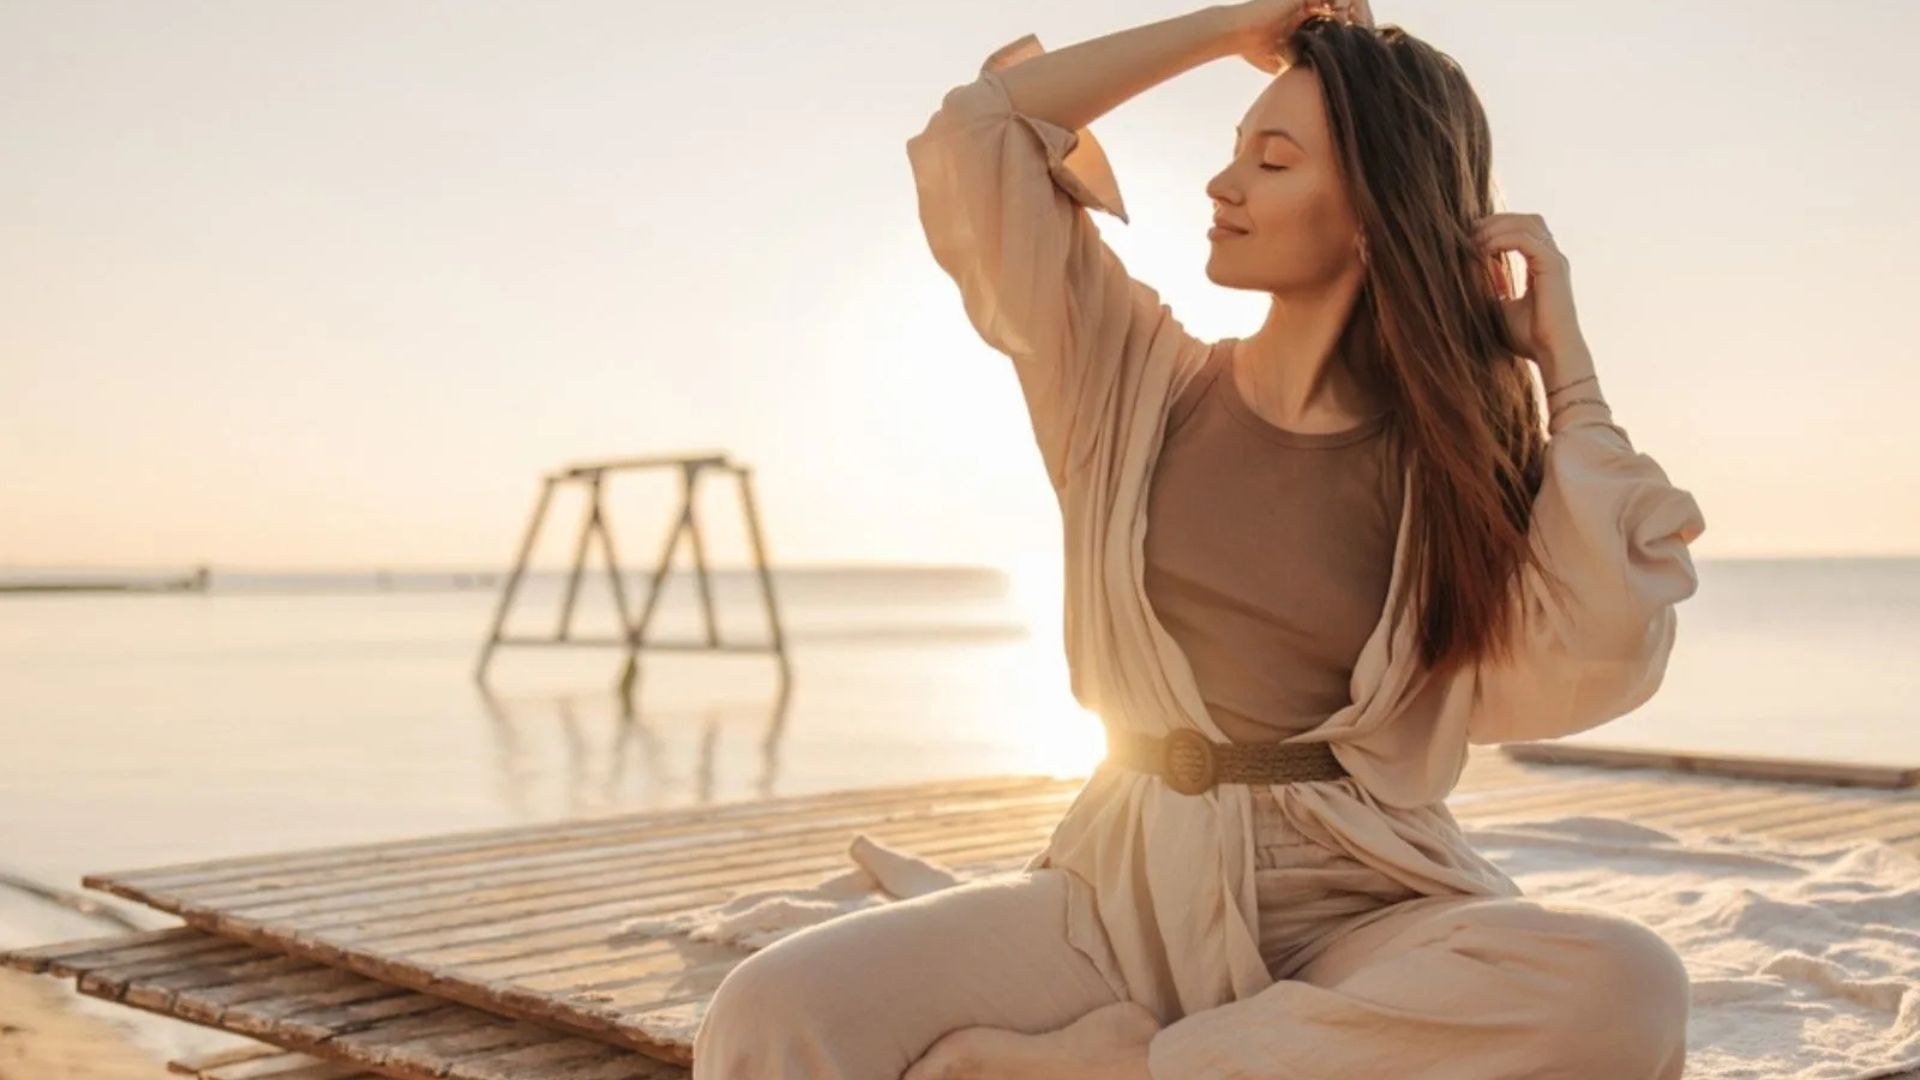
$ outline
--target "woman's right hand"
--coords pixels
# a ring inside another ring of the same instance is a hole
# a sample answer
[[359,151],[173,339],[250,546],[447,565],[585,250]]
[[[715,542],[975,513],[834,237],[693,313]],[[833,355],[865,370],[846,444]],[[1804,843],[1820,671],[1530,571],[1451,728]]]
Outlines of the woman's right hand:
[[1342,21],[1372,27],[1374,23],[1368,0],[1245,0],[1231,6],[1242,43],[1240,54],[1257,68],[1269,74],[1277,74],[1289,61],[1280,48],[1302,22],[1317,15],[1329,15]]

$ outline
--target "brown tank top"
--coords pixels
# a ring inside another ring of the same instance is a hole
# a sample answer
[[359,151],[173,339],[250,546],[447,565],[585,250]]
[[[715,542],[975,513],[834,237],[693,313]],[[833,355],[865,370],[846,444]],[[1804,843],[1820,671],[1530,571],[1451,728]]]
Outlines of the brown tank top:
[[1174,402],[1149,491],[1145,586],[1154,613],[1187,655],[1211,718],[1235,742],[1272,741],[1311,728],[1351,701],[1350,682],[1354,661],[1381,617],[1390,576],[1404,482],[1386,413],[1341,432],[1301,434],[1262,419],[1242,397],[1230,374],[1233,338],[1214,343],[1204,366]]

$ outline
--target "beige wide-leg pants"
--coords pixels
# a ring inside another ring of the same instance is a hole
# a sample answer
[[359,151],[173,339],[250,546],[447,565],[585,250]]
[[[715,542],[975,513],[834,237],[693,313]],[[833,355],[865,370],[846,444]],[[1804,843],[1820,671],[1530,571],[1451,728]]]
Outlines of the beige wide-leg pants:
[[[1683,1070],[1689,985],[1679,955],[1649,927],[1628,917],[1531,898],[1420,895],[1294,826],[1266,789],[1255,790],[1256,871],[1262,951],[1277,982],[1254,997],[1188,1015],[1161,1029],[1148,1049],[1154,1080],[1476,1080],[1578,1078],[1617,1080],[1678,1080]],[[718,986],[694,1041],[693,1080],[895,1080],[941,1036],[959,1028],[984,1025],[1032,1033],[1052,1031],[1119,999],[1090,960],[1066,939],[1070,903],[1092,903],[1089,888],[1068,888],[1065,868],[977,881],[853,913],[802,929],[748,956]]]

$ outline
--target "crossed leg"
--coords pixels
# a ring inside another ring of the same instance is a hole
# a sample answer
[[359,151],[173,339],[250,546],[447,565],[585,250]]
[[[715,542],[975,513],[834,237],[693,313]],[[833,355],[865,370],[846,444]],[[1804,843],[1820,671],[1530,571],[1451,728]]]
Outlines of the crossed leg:
[[[1188,1015],[1155,1033],[1147,1050],[1153,1080],[1324,1080],[1380,1076],[1441,1080],[1680,1080],[1685,1058],[1688,979],[1677,953],[1646,925],[1602,911],[1528,897],[1427,896],[1396,903],[1336,938],[1295,973],[1249,998]],[[1067,936],[1070,904],[1089,902],[1062,870],[1047,868],[1019,876],[971,883],[843,916],[795,933],[747,957],[717,987],[695,1039],[693,1080],[766,1076],[813,1080],[895,1080],[945,1034],[976,1025],[1035,1034],[1059,1029],[1121,998]]]
[[1149,1047],[1149,1069],[1155,1080],[1326,1080],[1351,1077],[1403,1077],[1424,1080],[1602,1080],[1678,1080],[1683,1072],[1689,985],[1682,961],[1669,944],[1643,923],[1596,909],[1527,897],[1425,896],[1397,904],[1330,944],[1296,974],[1249,998],[1189,1015],[1160,1030]]
[[1069,937],[1070,904],[1092,902],[1082,882],[1070,890],[1066,870],[1045,867],[1020,876],[973,881],[925,895],[868,908],[802,929],[758,950],[734,967],[715,990],[695,1037],[692,1080],[740,1080],[760,1077],[793,1080],[895,1080],[945,1034],[975,1025],[1034,1034],[1053,1031],[1121,998]]

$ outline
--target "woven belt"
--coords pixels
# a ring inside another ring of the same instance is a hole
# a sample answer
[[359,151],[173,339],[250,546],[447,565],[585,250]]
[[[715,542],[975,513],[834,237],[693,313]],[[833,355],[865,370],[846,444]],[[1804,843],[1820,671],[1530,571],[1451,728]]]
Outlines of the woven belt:
[[1174,790],[1186,794],[1200,794],[1220,783],[1270,784],[1317,780],[1337,780],[1349,775],[1326,742],[1306,743],[1216,743],[1194,729],[1178,729],[1162,737],[1107,727],[1107,762],[1158,775]]

